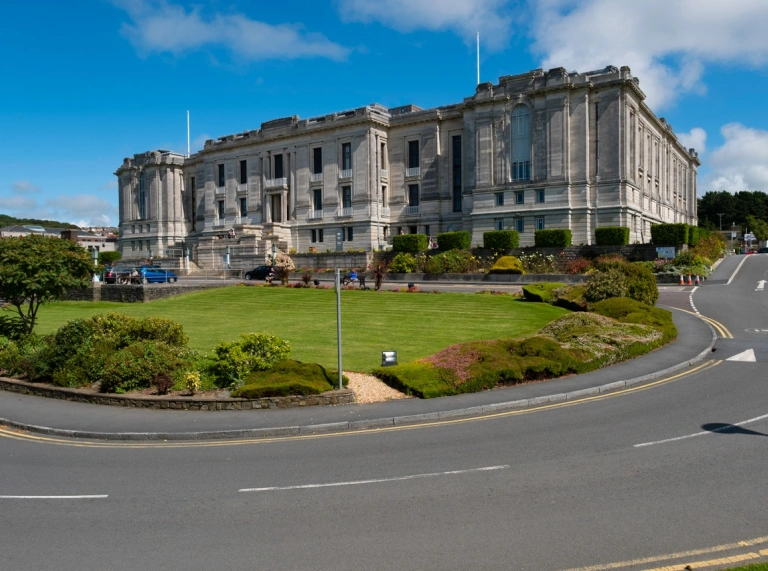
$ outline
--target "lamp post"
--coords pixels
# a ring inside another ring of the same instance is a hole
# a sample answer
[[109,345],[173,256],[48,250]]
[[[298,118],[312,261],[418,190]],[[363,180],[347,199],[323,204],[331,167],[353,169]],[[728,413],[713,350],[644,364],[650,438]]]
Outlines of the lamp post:
[[153,261],[153,251],[150,247],[149,252],[149,259],[151,265]]
[[94,246],[91,251],[92,253],[92,259],[95,267],[98,265],[98,259],[99,253],[96,247]]
[[718,213],[720,225],[720,230],[722,233],[722,218],[724,215],[724,213]]
[[230,262],[230,255],[231,251],[229,245],[227,245],[225,249],[225,266],[227,270],[231,269]]
[[273,242],[271,249],[272,253],[272,256],[271,265],[275,266],[276,255],[277,251],[277,247],[276,243]]

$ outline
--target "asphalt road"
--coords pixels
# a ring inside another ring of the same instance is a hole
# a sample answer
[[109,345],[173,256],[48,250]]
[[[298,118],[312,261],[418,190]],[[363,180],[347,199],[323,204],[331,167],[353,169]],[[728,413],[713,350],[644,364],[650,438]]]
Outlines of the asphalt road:
[[[725,345],[698,369],[644,386],[585,400],[477,418],[372,431],[239,442],[111,443],[24,436],[0,438],[0,569],[115,569],[315,569],[319,570],[450,569],[648,569],[704,561],[694,569],[715,569],[725,556],[744,557],[768,549],[768,521],[765,475],[768,464],[768,384],[762,362],[721,360]],[[761,335],[746,330],[768,329],[765,293],[754,288],[768,269],[768,256],[750,256],[730,285],[663,289],[661,302],[693,311],[689,303],[722,326],[723,343],[747,340],[762,354]],[[739,257],[727,258],[713,278],[730,275]],[[49,500],[39,496],[71,496]]]

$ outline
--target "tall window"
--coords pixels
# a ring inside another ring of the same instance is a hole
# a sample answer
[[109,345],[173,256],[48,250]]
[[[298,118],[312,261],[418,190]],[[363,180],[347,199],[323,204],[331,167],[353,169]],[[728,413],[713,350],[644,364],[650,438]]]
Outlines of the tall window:
[[322,189],[318,188],[313,190],[313,208],[315,211],[319,211],[323,209],[322,200]]
[[536,220],[536,228],[537,230],[541,230],[545,229],[544,218],[545,217],[537,217]]
[[322,147],[315,147],[313,150],[313,167],[312,174],[322,174]]
[[419,140],[413,141],[408,141],[408,168],[416,168],[420,166],[419,161]]
[[408,191],[409,206],[419,206],[419,185],[413,184],[408,187]]
[[516,191],[515,194],[515,203],[518,204],[524,204],[524,192],[522,191]]
[[498,192],[500,193],[495,193],[495,205],[498,206],[504,206],[504,193],[502,192]]
[[352,227],[348,227],[347,230],[347,241],[353,241],[353,229]]
[[283,161],[283,154],[275,154],[274,157],[274,176],[273,178],[277,179],[285,177],[284,176]]
[[248,180],[247,177],[247,161],[242,159],[239,163],[240,169],[240,183],[243,184],[247,184]]
[[222,200],[223,201],[218,201],[218,209],[217,213],[218,215],[218,219],[223,220],[225,217],[224,201]]
[[453,212],[462,212],[462,141],[461,136],[452,136],[452,143],[453,158],[452,163],[453,185]]
[[218,164],[218,187],[224,187],[225,185],[225,173],[224,164]]
[[386,148],[386,144],[385,142],[381,142],[380,146],[381,156],[381,168],[383,169],[387,169],[388,162],[387,159]]
[[342,143],[342,170],[352,170],[352,164],[351,143]]
[[503,231],[504,229],[504,223],[503,219],[495,219],[495,229],[498,231]]
[[541,190],[536,190],[536,202],[539,203],[544,203],[545,201],[545,192],[542,188]]
[[352,208],[351,191],[351,186],[343,186],[342,189],[342,208]]
[[523,233],[524,231],[524,219],[522,218],[517,218],[515,222],[516,227],[516,231],[519,233]]
[[243,217],[247,216],[247,200],[245,197],[241,197],[240,200],[240,216]]
[[381,187],[381,193],[382,207],[387,207],[388,203],[387,186],[386,187],[385,185]]
[[523,105],[519,105],[513,110],[511,118],[512,142],[512,180],[530,180],[531,149],[530,126],[530,113],[529,108]]
[[138,212],[139,219],[143,219],[147,218],[147,201],[146,184],[146,180],[144,171],[142,171],[139,178]]

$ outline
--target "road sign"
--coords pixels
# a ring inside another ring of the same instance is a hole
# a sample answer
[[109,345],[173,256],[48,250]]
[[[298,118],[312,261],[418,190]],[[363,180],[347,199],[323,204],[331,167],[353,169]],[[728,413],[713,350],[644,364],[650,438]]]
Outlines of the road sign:
[[656,247],[657,257],[660,259],[675,259],[675,247]]

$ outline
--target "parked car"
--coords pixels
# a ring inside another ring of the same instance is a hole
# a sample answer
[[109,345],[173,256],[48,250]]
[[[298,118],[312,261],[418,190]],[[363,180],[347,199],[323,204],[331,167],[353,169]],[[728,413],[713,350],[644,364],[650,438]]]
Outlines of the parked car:
[[758,248],[758,253],[768,253],[768,247]]
[[104,282],[108,284],[116,284],[129,283],[131,280],[131,276],[134,271],[138,277],[138,268],[134,266],[113,266],[105,268],[104,278]]
[[177,281],[177,276],[174,272],[162,268],[158,266],[148,265],[144,265],[139,267],[140,282],[145,284],[148,283],[173,283]]
[[269,265],[261,265],[252,270],[246,272],[244,276],[245,280],[266,280],[268,276],[274,276],[274,267]]

